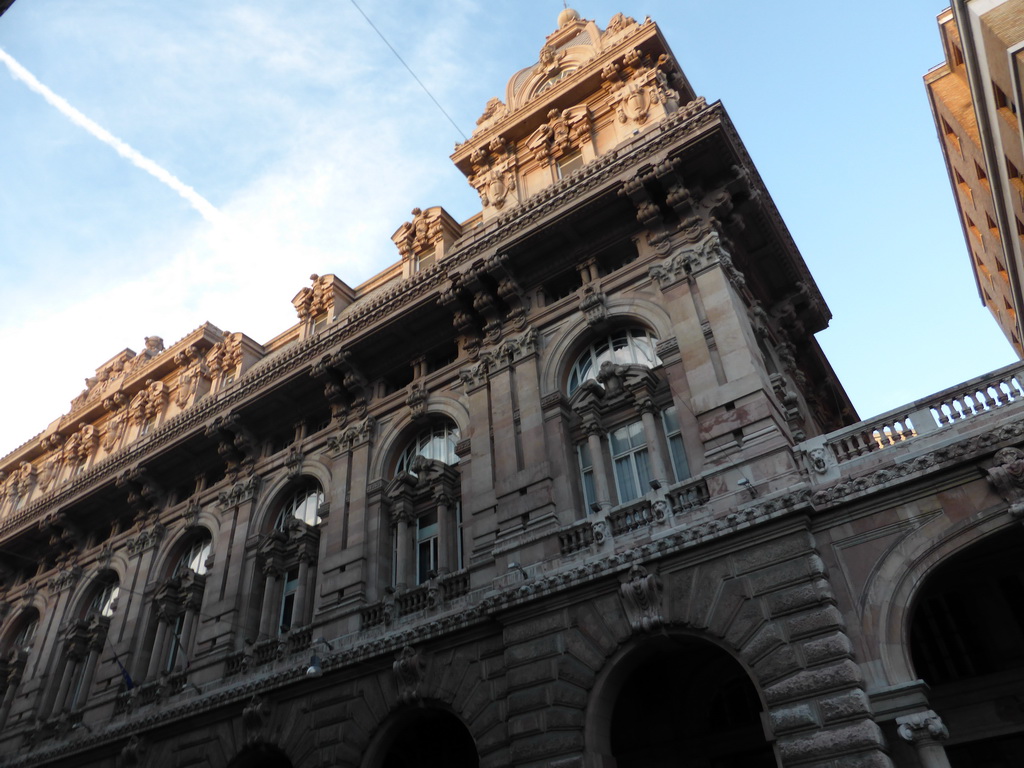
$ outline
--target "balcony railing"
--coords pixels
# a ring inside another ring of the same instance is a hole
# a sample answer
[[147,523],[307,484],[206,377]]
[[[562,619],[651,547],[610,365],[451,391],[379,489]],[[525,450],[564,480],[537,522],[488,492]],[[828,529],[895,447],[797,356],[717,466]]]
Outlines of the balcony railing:
[[826,443],[840,462],[897,445],[917,436],[936,432],[1024,400],[1024,364],[1014,363],[989,374],[950,388],[931,396],[827,435]]

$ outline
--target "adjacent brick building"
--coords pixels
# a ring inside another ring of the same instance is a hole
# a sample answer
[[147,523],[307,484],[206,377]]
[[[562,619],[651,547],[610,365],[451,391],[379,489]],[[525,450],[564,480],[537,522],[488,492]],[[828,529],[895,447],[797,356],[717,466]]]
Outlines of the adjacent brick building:
[[1021,327],[1024,229],[1024,142],[1017,109],[1022,102],[1021,75],[1024,70],[1024,3],[1019,0],[980,1],[957,0],[938,19],[946,60],[927,74],[925,80],[979,294],[1019,356],[1024,356]]

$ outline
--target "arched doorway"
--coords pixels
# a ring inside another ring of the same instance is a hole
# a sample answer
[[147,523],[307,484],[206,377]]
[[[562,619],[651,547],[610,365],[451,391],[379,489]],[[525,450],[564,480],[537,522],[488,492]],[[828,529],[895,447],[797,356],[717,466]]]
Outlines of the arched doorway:
[[662,637],[649,639],[618,660],[600,689],[600,700],[590,703],[600,712],[588,722],[588,747],[605,757],[600,765],[617,768],[680,768],[685,765],[706,768],[774,768],[777,764],[773,747],[765,738],[761,715],[763,707],[754,684],[740,664],[725,651],[707,641],[689,637]]
[[455,715],[440,709],[429,707],[418,707],[402,712],[383,732],[379,750],[372,750],[382,754],[382,759],[368,763],[374,768],[478,768],[479,760],[474,740],[465,726]]
[[271,745],[262,743],[246,747],[235,756],[228,765],[228,768],[293,768],[291,762],[281,750]]
[[950,733],[946,749],[952,768],[998,768],[1019,764],[1019,756],[1024,754],[1024,641],[1024,529],[1016,526],[992,535],[949,558],[927,577],[914,603],[910,632],[910,652],[917,676],[929,684],[929,705],[942,717]]

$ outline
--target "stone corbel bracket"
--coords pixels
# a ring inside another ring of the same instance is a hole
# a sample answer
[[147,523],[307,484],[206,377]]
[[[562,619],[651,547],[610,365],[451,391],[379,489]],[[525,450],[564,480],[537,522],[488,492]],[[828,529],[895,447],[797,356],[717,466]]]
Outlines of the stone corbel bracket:
[[620,584],[620,593],[628,620],[634,632],[649,632],[663,625],[662,602],[663,585],[657,575],[648,572],[644,566],[635,563]]
[[245,469],[251,471],[257,457],[258,447],[255,439],[251,433],[244,425],[238,413],[232,413],[225,416],[218,417],[206,427],[206,435],[218,442],[217,450],[224,461],[228,475],[234,475]]
[[372,393],[369,381],[356,364],[350,352],[342,350],[335,353],[326,355],[312,367],[311,374],[324,384],[324,395],[331,406],[333,418],[343,425],[351,412],[361,419],[366,417]]

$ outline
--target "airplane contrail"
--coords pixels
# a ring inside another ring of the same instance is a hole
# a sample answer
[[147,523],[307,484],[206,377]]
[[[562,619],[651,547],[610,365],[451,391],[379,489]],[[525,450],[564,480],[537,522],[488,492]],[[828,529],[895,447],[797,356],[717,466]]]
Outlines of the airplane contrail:
[[205,220],[212,222],[217,221],[222,215],[219,210],[192,187],[183,182],[171,173],[90,119],[44,85],[12,57],[0,47],[0,59],[7,67],[14,78],[24,83],[33,91],[40,95],[73,123],[77,125],[102,142],[113,148],[116,152],[137,167],[151,175],[172,189],[188,202]]

